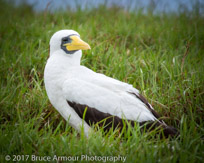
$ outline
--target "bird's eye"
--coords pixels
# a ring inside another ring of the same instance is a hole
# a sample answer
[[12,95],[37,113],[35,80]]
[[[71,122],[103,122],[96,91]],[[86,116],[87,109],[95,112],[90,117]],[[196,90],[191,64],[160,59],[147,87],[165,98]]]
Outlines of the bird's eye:
[[69,40],[69,38],[67,37],[65,37],[63,38],[62,39],[63,42],[68,42]]

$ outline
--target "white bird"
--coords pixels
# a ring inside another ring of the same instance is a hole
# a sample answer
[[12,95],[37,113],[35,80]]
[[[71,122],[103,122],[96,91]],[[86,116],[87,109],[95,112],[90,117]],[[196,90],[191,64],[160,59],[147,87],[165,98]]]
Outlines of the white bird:
[[[138,90],[131,85],[95,72],[80,64],[82,54],[82,50],[90,49],[90,46],[85,42],[80,39],[80,35],[74,30],[60,30],[53,35],[50,40],[50,54],[44,72],[44,81],[48,97],[51,103],[69,124],[79,132],[81,132],[82,124],[84,129],[84,134],[88,137],[91,125],[100,122],[104,119],[104,130],[109,129],[112,127],[123,127],[124,121],[121,119],[125,119],[132,123],[137,122],[141,125],[145,124],[146,122],[150,122],[151,126],[160,126],[163,130],[165,135],[174,135],[178,132],[174,128],[167,126],[164,122],[160,120],[158,115],[153,108],[142,95],[140,95]],[[85,115],[84,122],[82,120]]]

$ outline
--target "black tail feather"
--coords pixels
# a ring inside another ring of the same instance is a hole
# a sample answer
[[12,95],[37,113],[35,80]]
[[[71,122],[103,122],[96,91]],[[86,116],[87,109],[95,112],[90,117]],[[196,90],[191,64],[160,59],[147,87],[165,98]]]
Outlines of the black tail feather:
[[150,131],[154,130],[158,131],[156,130],[162,131],[161,135],[161,137],[163,132],[164,137],[168,138],[169,137],[174,137],[179,135],[179,131],[175,128],[170,126],[167,126],[167,125],[160,122],[150,121],[146,121],[148,122],[141,122],[140,124],[142,132],[144,130]]
[[163,128],[163,132],[165,137],[170,137],[168,136],[172,137],[177,136],[179,135],[179,131],[175,128],[170,126],[166,126]]

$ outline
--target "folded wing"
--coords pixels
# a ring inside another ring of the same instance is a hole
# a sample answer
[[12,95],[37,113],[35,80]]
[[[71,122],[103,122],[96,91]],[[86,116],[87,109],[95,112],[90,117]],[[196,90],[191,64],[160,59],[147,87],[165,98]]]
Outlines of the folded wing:
[[64,82],[63,87],[63,94],[64,96],[70,104],[72,103],[86,106],[90,108],[94,108],[96,111],[100,111],[102,113],[107,114],[112,116],[116,116],[120,118],[124,118],[128,120],[131,120],[139,122],[150,121],[154,121],[156,118],[152,113],[147,107],[146,104],[134,95],[130,93],[123,90],[119,90],[115,91],[111,89],[111,86],[107,88],[101,85],[78,79],[69,79]]

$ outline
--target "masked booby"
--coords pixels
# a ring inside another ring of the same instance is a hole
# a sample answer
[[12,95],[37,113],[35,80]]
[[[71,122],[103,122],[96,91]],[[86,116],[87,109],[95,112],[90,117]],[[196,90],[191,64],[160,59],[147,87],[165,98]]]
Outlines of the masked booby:
[[[65,120],[68,120],[69,124],[79,132],[81,132],[81,127],[83,124],[84,134],[88,137],[91,125],[100,122],[104,120],[104,129],[106,130],[112,128],[121,127],[122,129],[124,123],[123,119],[125,119],[133,124],[138,123],[141,125],[148,123],[147,127],[154,126],[153,128],[160,126],[163,130],[165,136],[173,135],[177,134],[177,130],[175,128],[167,126],[164,122],[159,119],[160,118],[153,108],[141,94],[131,85],[95,72],[80,64],[80,60],[82,55],[82,50],[86,50],[91,49],[89,45],[81,39],[79,34],[73,30],[60,30],[53,35],[50,40],[50,54],[45,67],[44,74],[44,81],[47,94],[51,104],[55,107]],[[85,114],[84,121],[82,120]]]

